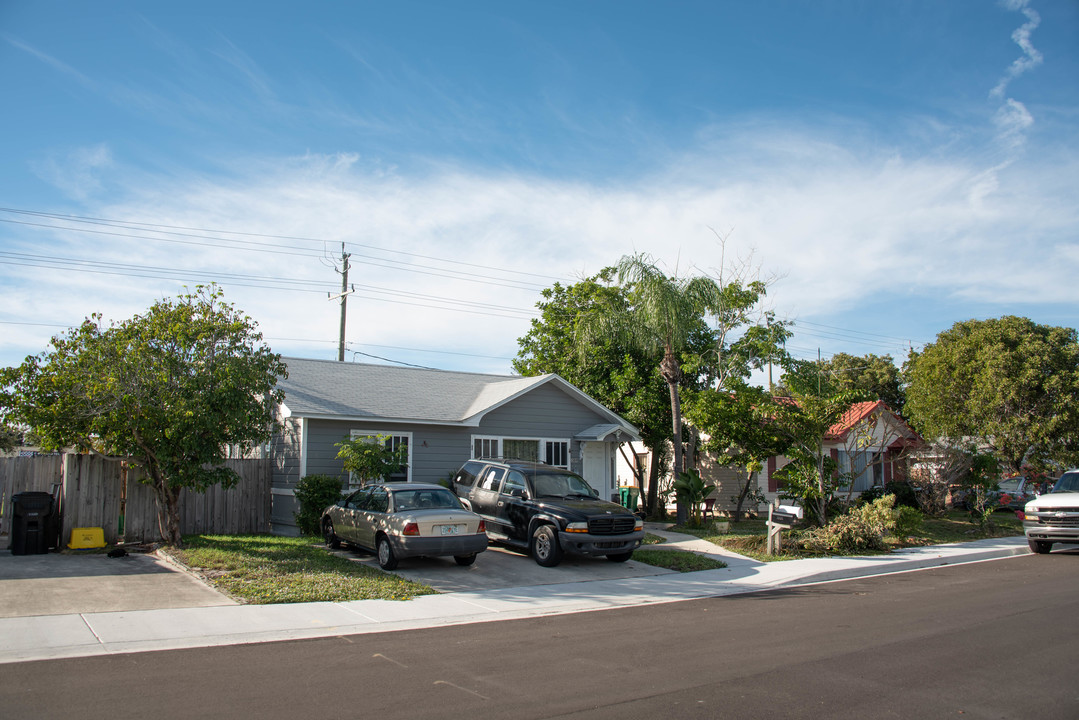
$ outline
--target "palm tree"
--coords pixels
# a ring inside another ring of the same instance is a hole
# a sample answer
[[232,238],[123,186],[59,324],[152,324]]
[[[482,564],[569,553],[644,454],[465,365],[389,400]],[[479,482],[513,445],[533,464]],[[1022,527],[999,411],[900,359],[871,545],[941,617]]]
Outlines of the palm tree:
[[[621,307],[607,307],[604,312],[586,315],[577,329],[577,344],[582,351],[597,337],[615,337],[629,345],[660,357],[659,372],[669,388],[672,413],[674,461],[672,472],[675,479],[684,470],[680,389],[682,378],[681,357],[694,333],[702,329],[705,313],[718,307],[722,299],[722,288],[713,278],[699,276],[684,278],[669,276],[657,267],[656,261],[646,254],[624,255],[617,266],[618,283],[627,286],[630,305]],[[686,506],[680,497],[677,503],[677,519],[680,524],[686,522]],[[654,485],[650,490],[649,507],[654,508]]]

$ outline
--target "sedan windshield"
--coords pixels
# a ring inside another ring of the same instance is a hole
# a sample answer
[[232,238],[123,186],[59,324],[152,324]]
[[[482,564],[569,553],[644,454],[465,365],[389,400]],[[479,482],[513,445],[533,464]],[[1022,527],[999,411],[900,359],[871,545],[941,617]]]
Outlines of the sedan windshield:
[[453,493],[445,489],[418,489],[414,490],[397,490],[393,493],[395,511],[404,511],[430,509],[461,509],[461,504]]

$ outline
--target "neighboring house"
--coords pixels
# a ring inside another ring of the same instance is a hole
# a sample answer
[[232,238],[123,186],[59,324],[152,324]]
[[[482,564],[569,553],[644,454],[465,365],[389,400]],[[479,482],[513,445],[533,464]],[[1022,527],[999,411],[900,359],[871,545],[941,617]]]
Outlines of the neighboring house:
[[[839,475],[852,478],[852,485],[844,484],[838,489],[838,494],[856,497],[870,488],[905,479],[912,450],[921,446],[922,440],[899,415],[882,401],[868,401],[854,404],[825,435],[823,446],[837,464]],[[790,461],[786,457],[771,457],[757,479],[758,485],[769,502],[781,495],[782,487],[775,473]]]
[[[905,478],[912,450],[922,446],[922,440],[899,415],[881,401],[855,403],[825,435],[823,447],[837,463],[839,474],[853,478],[853,486],[843,485],[838,494],[856,497],[869,488]],[[716,499],[716,511],[734,510],[735,502],[732,498],[738,491],[739,483],[747,477],[744,469],[722,465],[707,453],[701,453],[698,467],[703,478],[717,487],[709,496]],[[776,456],[769,459],[751,482],[768,503],[782,495],[782,487],[776,472],[790,462],[786,457]],[[623,461],[619,466],[619,480],[622,485],[632,484],[632,469]],[[743,511],[756,512],[756,504],[749,500],[743,507]],[[635,442],[636,453],[641,453],[645,449]],[[641,462],[647,462],[646,457],[638,456]]]
[[408,468],[395,481],[445,482],[468,459],[483,457],[536,460],[575,471],[583,476],[605,499],[617,498],[615,461],[620,443],[639,439],[636,428],[557,375],[530,377],[479,374],[293,358],[285,358],[289,376],[278,383],[286,396],[278,414],[284,430],[275,437],[271,451],[276,461],[273,485],[273,526],[276,533],[291,534],[296,532],[293,514],[298,508],[294,495],[295,485],[301,477],[320,473],[347,479],[335,445],[350,437],[385,437],[387,442],[408,447]]

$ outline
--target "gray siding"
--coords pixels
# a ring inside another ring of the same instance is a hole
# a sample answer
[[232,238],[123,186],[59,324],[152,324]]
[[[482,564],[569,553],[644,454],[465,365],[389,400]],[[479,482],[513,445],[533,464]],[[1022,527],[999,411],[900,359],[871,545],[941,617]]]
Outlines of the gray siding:
[[483,435],[501,435],[526,437],[571,438],[580,432],[594,425],[608,421],[602,416],[581,404],[554,386],[544,385],[485,415],[475,433]]

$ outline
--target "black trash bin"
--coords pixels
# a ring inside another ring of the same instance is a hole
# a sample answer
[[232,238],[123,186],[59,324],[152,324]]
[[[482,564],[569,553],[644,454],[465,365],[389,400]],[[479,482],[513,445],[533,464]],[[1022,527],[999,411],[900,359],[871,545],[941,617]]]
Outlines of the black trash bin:
[[46,492],[22,492],[12,496],[11,552],[15,555],[44,554],[57,543],[57,520],[53,496]]

